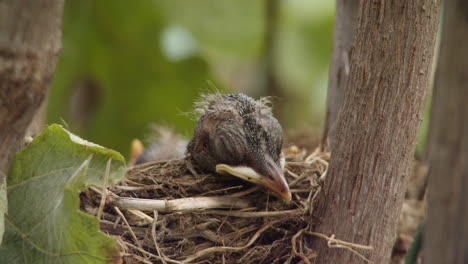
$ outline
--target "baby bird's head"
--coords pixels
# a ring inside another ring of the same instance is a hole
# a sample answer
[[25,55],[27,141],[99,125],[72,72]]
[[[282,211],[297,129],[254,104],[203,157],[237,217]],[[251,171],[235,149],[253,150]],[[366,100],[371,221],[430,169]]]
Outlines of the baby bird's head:
[[270,108],[261,100],[257,101],[243,94],[234,93],[225,95],[214,94],[205,97],[203,102],[199,103],[198,108],[202,113],[195,128],[193,136],[187,147],[187,154],[191,156],[195,163],[203,169],[220,173],[228,173],[248,181],[265,187],[287,200],[291,200],[291,194],[283,173],[284,159],[282,155],[283,133],[281,126],[273,116]]

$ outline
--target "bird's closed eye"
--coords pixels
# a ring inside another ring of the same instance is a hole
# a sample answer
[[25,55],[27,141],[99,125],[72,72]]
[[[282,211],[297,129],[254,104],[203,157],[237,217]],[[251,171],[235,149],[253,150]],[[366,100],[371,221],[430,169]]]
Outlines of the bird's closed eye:
[[206,151],[208,147],[209,135],[207,134],[203,134],[205,135],[200,136],[199,141],[198,139],[197,145],[195,149],[195,150],[199,152]]

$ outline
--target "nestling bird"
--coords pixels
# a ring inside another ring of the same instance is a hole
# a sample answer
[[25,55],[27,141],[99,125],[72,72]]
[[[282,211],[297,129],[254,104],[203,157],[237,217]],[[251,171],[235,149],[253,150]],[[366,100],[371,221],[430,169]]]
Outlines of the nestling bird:
[[153,135],[149,141],[153,143],[144,149],[142,143],[138,140],[133,140],[131,148],[131,164],[136,164],[136,165],[153,161],[167,160],[170,159],[183,158],[186,148],[188,141],[179,134],[172,129],[171,128],[159,125],[152,125],[152,133]]
[[196,105],[196,109],[202,114],[195,128],[192,139],[188,144],[186,154],[201,168],[208,171],[214,171],[220,173],[228,173],[248,181],[265,187],[287,200],[291,200],[291,194],[283,172],[284,160],[282,154],[283,132],[279,123],[273,116],[270,108],[265,100],[255,100],[241,93],[234,93],[225,95],[213,94],[205,96],[202,101]]

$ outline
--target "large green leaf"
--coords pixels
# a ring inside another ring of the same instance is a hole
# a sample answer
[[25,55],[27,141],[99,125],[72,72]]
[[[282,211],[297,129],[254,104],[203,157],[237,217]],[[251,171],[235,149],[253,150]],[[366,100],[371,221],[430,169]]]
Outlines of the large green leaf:
[[70,133],[58,125],[53,125],[48,127],[23,151],[16,155],[8,176],[8,213],[5,218],[5,234],[3,243],[0,247],[0,259],[2,263],[109,263],[118,262],[119,254],[114,239],[100,232],[98,220],[94,217],[79,211],[79,190],[88,184],[99,184],[103,182],[107,160],[112,159],[111,172],[109,176],[109,184],[117,181],[124,175],[125,167],[124,159],[119,153],[85,141]]

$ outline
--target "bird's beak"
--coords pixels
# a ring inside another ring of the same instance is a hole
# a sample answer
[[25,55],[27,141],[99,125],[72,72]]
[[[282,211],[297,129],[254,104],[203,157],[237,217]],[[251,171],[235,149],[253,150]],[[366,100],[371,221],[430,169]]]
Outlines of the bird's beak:
[[287,183],[284,176],[283,170],[268,156],[264,165],[262,171],[266,172],[261,174],[252,168],[247,166],[232,166],[225,164],[220,164],[216,165],[216,173],[228,173],[232,175],[253,183],[259,185],[266,187],[286,200],[292,200],[292,196]]

